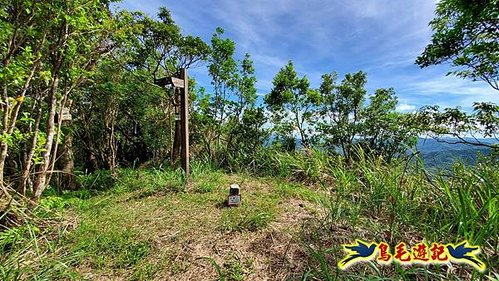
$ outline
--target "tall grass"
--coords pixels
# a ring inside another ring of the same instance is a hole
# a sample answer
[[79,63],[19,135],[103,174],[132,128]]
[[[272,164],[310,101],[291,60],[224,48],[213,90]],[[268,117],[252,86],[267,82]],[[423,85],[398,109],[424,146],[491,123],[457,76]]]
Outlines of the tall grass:
[[[288,155],[281,156],[277,164],[282,166],[279,174],[289,179],[306,183],[318,181],[329,194],[330,201],[324,204],[326,216],[316,225],[315,236],[310,234],[310,229],[305,234],[307,243],[316,244],[308,250],[313,265],[307,276],[312,276],[321,280],[340,280],[348,278],[356,279],[367,276],[379,278],[393,278],[407,276],[404,280],[442,278],[467,279],[471,276],[484,276],[470,268],[463,267],[462,275],[450,276],[439,268],[420,270],[416,267],[385,270],[380,275],[371,267],[363,267],[353,272],[342,272],[338,275],[334,264],[345,255],[342,250],[330,251],[327,247],[353,241],[356,237],[379,242],[386,241],[393,246],[399,242],[413,243],[421,241],[451,243],[467,240],[472,244],[481,246],[484,253],[479,257],[487,263],[489,270],[485,275],[494,276],[499,272],[498,246],[499,232],[499,164],[492,159],[482,159],[475,167],[456,163],[451,171],[438,171],[431,173],[427,171],[421,161],[412,161],[396,160],[387,162],[382,158],[369,156],[359,149],[356,156],[357,161],[351,164],[344,161],[340,158],[324,159],[322,152],[302,153],[295,157]],[[340,229],[349,229],[349,235],[340,239],[334,231]],[[321,237],[316,241],[310,241],[310,237]],[[323,264],[330,262],[328,268]]]
[[[277,179],[283,183],[275,185],[275,196],[292,195],[297,198],[328,198],[323,203],[323,212],[316,212],[318,217],[304,226],[301,238],[309,260],[309,269],[302,275],[302,280],[464,280],[486,278],[494,280],[499,274],[499,162],[492,158],[483,158],[473,167],[457,163],[448,171],[427,171],[421,161],[394,160],[389,162],[380,157],[373,157],[359,150],[354,163],[348,163],[338,156],[330,155],[323,151],[310,149],[291,153],[267,151],[258,157],[248,172]],[[146,240],[137,240],[136,233],[108,227],[103,230],[94,225],[82,225],[69,235],[51,223],[55,215],[69,206],[83,206],[80,211],[95,216],[95,205],[103,206],[99,197],[89,206],[82,204],[91,197],[101,195],[123,196],[127,192],[141,197],[162,192],[183,192],[185,187],[185,178],[182,171],[153,169],[143,170],[121,169],[115,179],[105,170],[81,178],[83,190],[56,195],[49,189],[34,212],[9,229],[0,231],[0,280],[10,280],[35,278],[48,280],[57,278],[76,279],[80,276],[70,268],[86,262],[119,269],[135,266],[154,249]],[[375,242],[386,241],[393,247],[398,242],[412,243],[422,241],[448,243],[467,240],[472,244],[481,246],[483,251],[480,258],[486,262],[488,269],[483,275],[466,266],[455,265],[459,270],[450,271],[446,265],[426,267],[403,267],[396,265],[381,267],[374,263],[355,266],[344,272],[337,268],[336,263],[345,256],[341,246],[357,238]],[[264,204],[245,204],[239,208],[221,210],[220,227],[222,231],[259,231],[267,226],[273,217],[273,209]],[[197,194],[213,192],[223,176],[223,171],[203,162],[193,162],[190,177],[197,184],[189,191]],[[234,278],[241,276],[239,267],[235,264],[221,269],[226,279],[235,271]],[[74,253],[61,249],[68,242],[73,244]],[[17,204],[17,213],[22,214],[22,204]],[[54,238],[49,235],[60,235],[63,239]],[[270,196],[267,200],[278,200]],[[107,256],[100,258],[102,252]]]
[[73,256],[70,254],[57,253],[58,246],[56,241],[52,241],[51,236],[65,230],[57,226],[57,212],[50,209],[53,202],[49,200],[42,200],[39,205],[34,208],[27,208],[28,200],[22,197],[14,196],[9,208],[2,212],[11,219],[2,221],[5,222],[11,221],[7,224],[0,224],[0,280],[51,280],[58,276],[64,276],[68,279],[73,278],[76,274],[67,266],[71,263]]
[[[132,267],[148,254],[150,247],[147,241],[139,241],[131,231],[118,229],[108,225],[99,228],[94,224],[79,224],[76,220],[73,225],[66,225],[67,221],[61,216],[67,209],[96,216],[100,213],[105,205],[116,202],[108,198],[126,193],[135,192],[140,198],[159,192],[176,192],[183,191],[185,186],[184,174],[179,170],[167,170],[151,169],[143,170],[119,169],[117,177],[112,177],[109,171],[98,171],[90,175],[79,177],[82,187],[79,191],[59,191],[49,187],[36,206],[27,199],[15,196],[8,210],[2,210],[0,221],[0,280],[55,280],[82,279],[74,269],[74,265],[89,263],[99,265],[109,265],[116,268]],[[10,224],[5,226],[6,218],[10,219]],[[98,199],[92,201],[92,196]]]
[[[444,214],[441,219],[435,222],[442,229],[456,234],[456,238],[461,239],[465,239],[476,245],[483,245],[483,247],[493,251],[495,256],[499,251],[498,245],[499,233],[499,165],[493,165],[491,161],[487,163],[479,163],[476,167],[472,168],[467,167],[460,163],[454,164],[451,175],[440,175],[436,177],[435,183],[444,195],[441,195],[442,205],[446,209],[441,211]],[[496,259],[496,266],[499,264]]]

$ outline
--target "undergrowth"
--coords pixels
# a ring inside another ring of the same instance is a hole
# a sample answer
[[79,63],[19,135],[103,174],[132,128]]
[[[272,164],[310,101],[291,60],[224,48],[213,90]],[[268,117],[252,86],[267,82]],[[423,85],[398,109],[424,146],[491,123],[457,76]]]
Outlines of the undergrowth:
[[[163,231],[162,227],[172,227],[175,231],[169,239],[174,243],[184,235],[191,233],[211,235],[209,231],[225,233],[256,232],[266,230],[279,214],[281,206],[289,197],[319,204],[324,208],[305,223],[297,239],[307,255],[306,268],[300,280],[494,280],[499,275],[499,162],[492,157],[480,159],[474,167],[455,162],[452,169],[428,172],[421,161],[385,161],[381,158],[371,158],[359,150],[356,163],[346,163],[342,158],[331,156],[315,149],[292,153],[280,153],[264,157],[254,165],[260,167],[257,189],[243,195],[243,204],[236,208],[225,208],[226,186],[236,180],[244,186],[245,181],[255,181],[251,172],[243,171],[235,178],[216,168],[193,162],[189,185],[185,184],[184,174],[179,170],[145,169],[141,170],[121,169],[115,178],[107,170],[79,177],[83,187],[79,191],[59,191],[48,189],[36,207],[32,209],[24,199],[15,197],[7,210],[1,213],[0,248],[0,280],[26,280],[83,279],[87,270],[129,272],[128,278],[132,280],[153,279],[162,268],[155,261],[159,249],[153,239]],[[483,248],[479,257],[487,264],[487,270],[482,274],[465,265],[415,266],[403,267],[396,264],[384,266],[371,262],[355,265],[345,271],[340,271],[335,264],[346,255],[341,246],[358,238],[369,241],[389,243],[392,247],[400,241],[412,245],[421,241],[447,243],[455,243],[466,240]],[[253,262],[235,253],[218,265],[213,259],[206,257],[216,270],[220,280],[247,280],[254,269]],[[171,267],[169,275],[181,274],[191,266],[187,258],[178,260],[182,253],[180,249],[170,249],[164,253],[165,260],[163,266]],[[159,228],[149,233],[144,231],[145,224]],[[160,226],[155,221],[155,215],[164,221]],[[200,215],[204,218],[192,220]]]
[[[360,150],[357,162],[351,165],[340,160],[331,163],[321,163],[322,173],[329,175],[329,183],[324,185],[330,195],[330,201],[325,205],[326,215],[304,230],[303,239],[310,255],[310,270],[304,275],[304,279],[311,280],[315,278],[326,280],[364,279],[370,276],[376,280],[384,279],[403,280],[473,280],[482,278],[495,280],[499,273],[498,239],[499,235],[499,164],[494,158],[484,158],[474,167],[455,162],[451,170],[440,170],[431,174],[426,170],[420,161],[408,162],[398,160],[387,163],[380,158],[368,158]],[[359,238],[369,241],[390,243],[392,249],[399,242],[405,242],[410,245],[423,241],[427,242],[456,243],[466,240],[472,244],[481,246],[483,253],[479,256],[487,265],[487,272],[481,273],[467,266],[453,264],[452,270],[446,266],[423,267],[416,265],[407,268],[394,265],[386,267],[373,263],[368,263],[355,266],[344,272],[337,269],[336,263],[346,255],[340,246]],[[309,164],[305,163],[298,171],[304,171]]]

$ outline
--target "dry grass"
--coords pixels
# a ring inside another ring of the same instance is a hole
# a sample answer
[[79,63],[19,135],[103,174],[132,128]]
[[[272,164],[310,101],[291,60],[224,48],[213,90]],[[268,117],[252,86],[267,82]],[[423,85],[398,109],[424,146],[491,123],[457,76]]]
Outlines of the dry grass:
[[[296,279],[306,270],[307,256],[297,238],[305,221],[313,217],[320,209],[311,199],[305,200],[308,190],[304,187],[291,194],[286,191],[287,187],[276,188],[275,184],[268,180],[257,180],[235,175],[220,175],[192,181],[188,193],[176,193],[161,191],[145,193],[141,190],[123,194],[108,200],[98,197],[90,201],[97,202],[98,214],[85,210],[79,218],[83,223],[90,222],[92,231],[107,233],[110,227],[133,232],[135,241],[146,241],[150,248],[147,254],[133,266],[121,268],[105,262],[103,266],[93,261],[94,257],[90,256],[77,263],[75,269],[83,279],[100,280],[213,280],[225,278],[225,280],[281,280]],[[224,203],[230,183],[240,183],[243,202],[239,207],[227,208]],[[89,233],[85,232],[78,232],[70,240],[75,245],[80,244]],[[217,273],[217,265],[221,268],[221,273]],[[103,202],[104,206],[99,206],[99,202]]]
[[[377,209],[358,189],[362,188],[355,177],[336,175],[339,180],[319,190],[298,184],[277,182],[277,179],[253,178],[243,175],[228,175],[215,171],[195,172],[185,193],[178,176],[171,172],[129,171],[121,175],[111,189],[98,194],[82,192],[60,196],[45,196],[41,202],[64,216],[59,222],[52,220],[49,229],[43,230],[41,238],[23,239],[34,245],[21,245],[29,249],[17,257],[38,257],[22,264],[23,270],[17,275],[0,273],[4,276],[21,277],[4,279],[87,280],[474,280],[479,276],[466,265],[420,266],[407,267],[394,264],[387,266],[365,263],[353,266],[345,271],[340,271],[335,264],[346,255],[341,246],[359,238],[368,241],[385,241],[392,245],[400,241],[412,245],[428,238],[417,217],[412,217],[410,210],[397,210],[388,203]],[[240,183],[243,202],[239,207],[228,208],[225,204],[230,183]],[[383,193],[383,202],[390,202],[391,194],[384,194],[389,191],[383,183],[378,191]],[[495,278],[493,268],[484,278]],[[15,263],[17,258],[13,255],[9,260]],[[485,251],[486,256],[495,254]]]

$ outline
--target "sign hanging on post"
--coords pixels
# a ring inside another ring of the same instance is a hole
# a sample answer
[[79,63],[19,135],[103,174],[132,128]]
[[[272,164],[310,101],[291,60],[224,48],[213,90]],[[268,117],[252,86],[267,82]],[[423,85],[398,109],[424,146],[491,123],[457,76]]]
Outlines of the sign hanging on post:
[[[175,133],[180,132],[180,142],[175,137],[173,150],[172,163],[175,162],[178,156],[175,152],[181,151],[181,163],[187,180],[189,173],[189,130],[188,121],[189,115],[188,111],[189,107],[188,80],[187,70],[183,67],[177,77],[166,77],[154,80],[155,84],[162,87],[171,86],[182,89],[179,96],[180,104],[180,122],[175,122]],[[177,116],[175,116],[175,117],[177,121]]]
[[156,79],[154,80],[154,84],[163,87],[170,85],[177,88],[185,88],[185,83],[184,79],[179,78],[175,77],[164,77],[166,78],[162,78]]
[[71,121],[72,119],[71,112],[70,114],[70,109],[67,107],[63,107],[62,109],[61,120],[64,121]]
[[177,78],[175,77],[171,77],[171,84],[175,87],[180,88],[184,88],[184,84],[186,82],[182,79]]

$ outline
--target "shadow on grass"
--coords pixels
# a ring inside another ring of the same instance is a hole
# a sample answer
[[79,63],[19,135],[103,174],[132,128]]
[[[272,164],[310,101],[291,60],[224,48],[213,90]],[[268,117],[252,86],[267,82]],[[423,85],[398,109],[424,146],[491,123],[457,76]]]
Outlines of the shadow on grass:
[[218,209],[222,209],[231,208],[228,204],[228,203],[227,199],[223,199],[225,200],[220,201],[217,203],[216,203],[215,207]]

